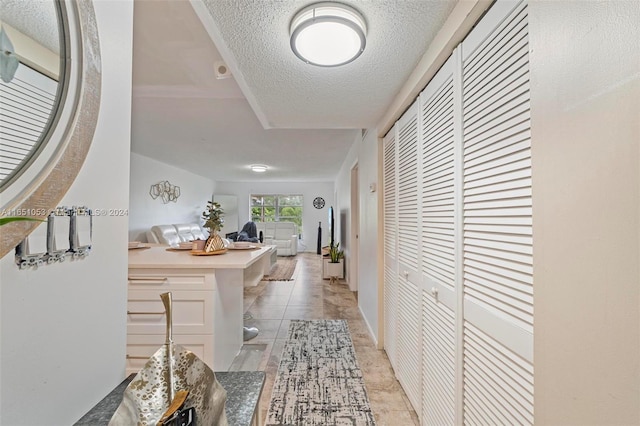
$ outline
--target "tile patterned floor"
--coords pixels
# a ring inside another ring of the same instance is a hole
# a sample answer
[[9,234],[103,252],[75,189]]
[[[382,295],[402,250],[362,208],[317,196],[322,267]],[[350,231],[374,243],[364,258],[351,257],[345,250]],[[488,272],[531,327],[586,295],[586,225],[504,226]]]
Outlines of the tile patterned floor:
[[301,253],[297,255],[298,262],[292,281],[284,281],[262,282],[255,287],[247,288],[244,295],[245,309],[253,318],[245,321],[245,325],[258,327],[260,332],[259,336],[246,343],[252,345],[265,344],[266,348],[260,361],[258,369],[266,372],[267,376],[260,404],[261,410],[260,417],[264,421],[289,324],[291,319],[347,319],[359,365],[363,373],[370,402],[378,425],[408,426],[419,425],[418,419],[398,381],[396,380],[385,352],[376,348],[370,336],[366,325],[358,309],[356,297],[344,283],[330,284],[328,280],[322,280],[321,269],[322,265],[320,256],[310,253]]

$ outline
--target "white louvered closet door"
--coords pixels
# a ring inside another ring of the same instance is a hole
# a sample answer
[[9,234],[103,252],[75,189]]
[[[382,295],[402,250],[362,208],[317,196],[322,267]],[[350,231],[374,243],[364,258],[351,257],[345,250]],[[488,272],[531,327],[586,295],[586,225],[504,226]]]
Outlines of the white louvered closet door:
[[422,357],[423,361],[422,380],[422,425],[455,425],[456,369],[456,237],[456,171],[455,124],[459,117],[454,100],[454,57],[451,57],[439,71],[420,96],[422,179],[420,187],[422,193],[421,202],[422,224],[421,230],[422,250]]
[[383,157],[384,225],[384,346],[393,368],[397,369],[396,356],[398,293],[397,233],[398,220],[397,215],[397,169],[396,164],[397,160],[395,128],[392,128],[383,141]]
[[420,197],[418,188],[419,158],[419,149],[418,102],[416,101],[397,122],[398,164],[398,264],[399,272],[398,289],[397,360],[396,374],[416,412],[420,415],[421,401],[421,353],[421,295],[419,290],[420,278],[420,243],[419,239],[420,229],[419,211]]
[[499,1],[494,5],[462,44],[463,68],[463,137],[464,183],[463,187],[464,253],[464,416],[466,424],[533,424],[533,297],[530,117],[528,57],[527,6],[525,2]]

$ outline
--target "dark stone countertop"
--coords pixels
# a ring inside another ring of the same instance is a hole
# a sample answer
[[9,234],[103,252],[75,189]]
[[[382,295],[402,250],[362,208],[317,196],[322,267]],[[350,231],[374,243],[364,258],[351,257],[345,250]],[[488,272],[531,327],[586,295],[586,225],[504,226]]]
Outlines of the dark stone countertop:
[[[266,375],[261,371],[237,371],[232,372],[216,372],[216,378],[227,392],[227,397],[225,408],[229,426],[250,426],[253,416],[256,411]],[[73,426],[95,426],[108,425],[110,419],[121,402],[124,390],[135,376],[131,374],[77,422]]]
[[262,371],[239,371],[235,372],[216,372],[216,378],[227,392],[227,397],[225,409],[229,426],[250,426],[255,411],[257,411],[258,404],[265,380],[266,374]]

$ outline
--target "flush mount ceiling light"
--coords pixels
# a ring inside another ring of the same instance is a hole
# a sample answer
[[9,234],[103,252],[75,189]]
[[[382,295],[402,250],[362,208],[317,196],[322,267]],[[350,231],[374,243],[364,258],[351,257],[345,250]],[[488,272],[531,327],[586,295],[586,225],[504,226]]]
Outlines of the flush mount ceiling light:
[[266,172],[266,171],[268,168],[269,167],[265,165],[256,164],[252,165],[250,167],[253,172],[260,173]]
[[291,38],[290,42],[293,52],[301,59],[310,64],[325,67],[331,67],[343,65],[351,62],[361,55],[366,45],[366,25],[363,17],[357,10],[345,5],[329,2],[324,2],[311,5],[299,11],[291,21],[290,34]]

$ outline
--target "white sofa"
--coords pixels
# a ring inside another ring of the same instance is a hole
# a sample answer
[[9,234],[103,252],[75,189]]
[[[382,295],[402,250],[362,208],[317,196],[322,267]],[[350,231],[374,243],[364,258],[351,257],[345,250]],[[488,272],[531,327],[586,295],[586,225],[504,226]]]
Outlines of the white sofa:
[[296,224],[292,222],[256,222],[258,234],[262,231],[264,240],[263,239],[264,244],[275,245],[278,256],[295,256],[297,252],[298,237]]
[[191,241],[199,239],[207,240],[207,236],[198,223],[185,223],[183,224],[155,225],[147,232],[147,242],[165,244],[172,246],[176,246],[181,242]]

